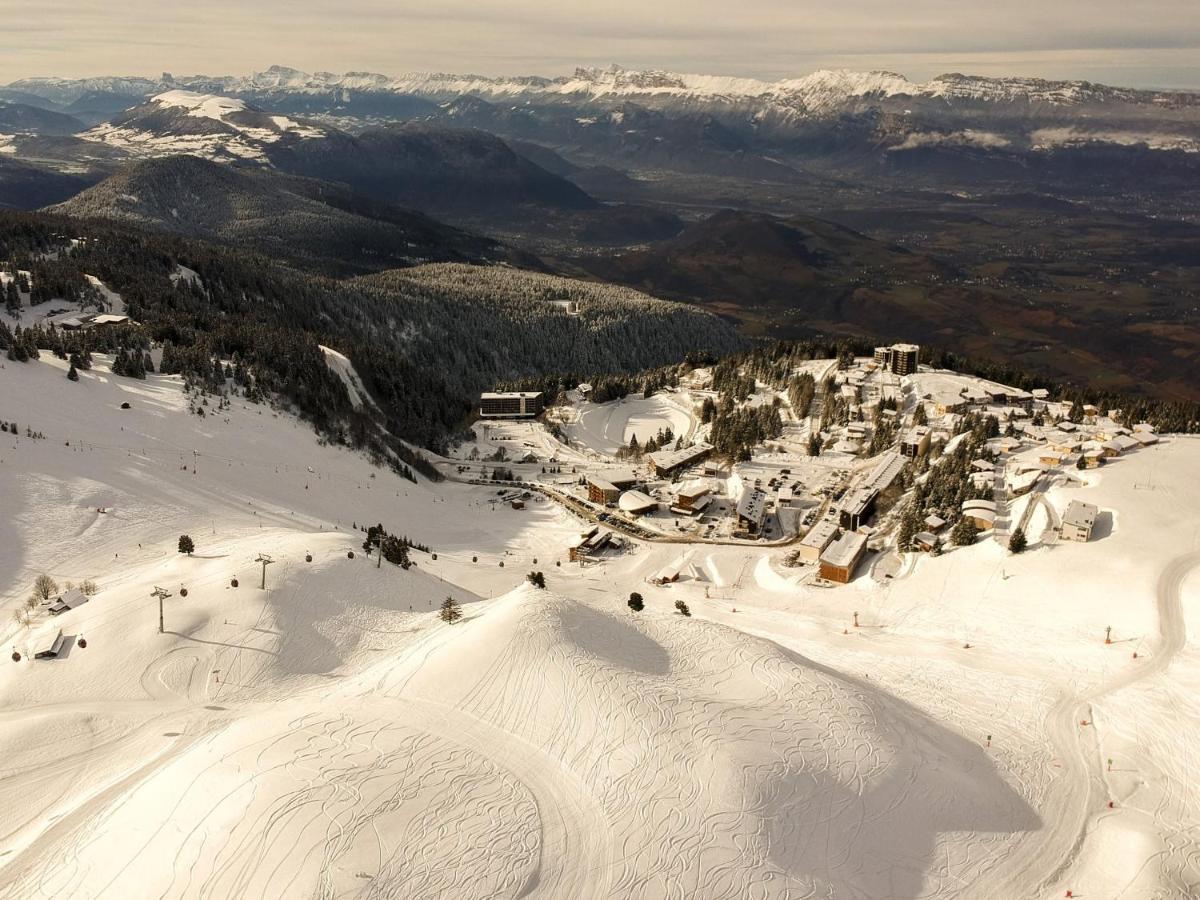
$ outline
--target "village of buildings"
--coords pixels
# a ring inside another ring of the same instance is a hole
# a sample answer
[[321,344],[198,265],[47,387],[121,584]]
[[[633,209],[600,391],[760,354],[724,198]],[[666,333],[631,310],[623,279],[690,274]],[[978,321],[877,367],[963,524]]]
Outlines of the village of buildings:
[[[897,510],[904,492],[895,485],[905,466],[923,455],[935,460],[965,437],[961,427],[967,414],[996,417],[998,432],[971,463],[970,478],[981,496],[924,516],[909,549],[937,554],[952,544],[951,525],[964,518],[972,521],[980,539],[1008,543],[1013,532],[1041,525],[1043,541],[1092,541],[1100,514],[1095,505],[1076,498],[1057,510],[1042,495],[1053,484],[1083,483],[1079,475],[1159,442],[1151,424],[1119,425],[1120,412],[1053,398],[1046,389],[1024,390],[953,372],[920,366],[916,344],[894,344],[845,366],[836,360],[814,360],[801,367],[823,385],[806,415],[795,414],[785,393],[758,382],[747,404],[776,404],[783,422],[782,435],[757,447],[749,461],[718,459],[699,415],[700,403],[714,396],[709,369],[696,369],[677,387],[649,397],[637,395],[603,403],[591,403],[587,383],[568,393],[566,403],[548,407],[538,392],[491,392],[482,394],[472,440],[460,445],[444,468],[451,478],[498,486],[493,504],[519,513],[529,502],[549,500],[567,507],[580,521],[580,534],[564,549],[570,561],[587,564],[621,552],[631,538],[657,542],[778,547],[788,566],[807,567],[806,581],[831,587],[871,573],[877,580],[890,579],[899,567]],[[845,405],[847,422],[820,430],[822,406],[837,397]],[[689,576],[686,552],[679,563],[656,574],[654,580],[666,584]],[[880,452],[868,455],[873,434],[882,427],[895,438]],[[629,448],[655,438],[662,449],[632,455]],[[819,438],[820,452],[813,454],[812,437]]]

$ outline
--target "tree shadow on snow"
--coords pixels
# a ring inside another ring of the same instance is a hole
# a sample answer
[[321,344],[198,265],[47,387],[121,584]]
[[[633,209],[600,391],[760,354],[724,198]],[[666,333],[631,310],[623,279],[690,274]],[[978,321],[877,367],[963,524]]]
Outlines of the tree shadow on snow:
[[670,670],[670,657],[667,649],[622,618],[596,610],[583,603],[573,602],[568,614],[559,617],[560,625],[578,647],[617,666],[648,675],[666,675]]

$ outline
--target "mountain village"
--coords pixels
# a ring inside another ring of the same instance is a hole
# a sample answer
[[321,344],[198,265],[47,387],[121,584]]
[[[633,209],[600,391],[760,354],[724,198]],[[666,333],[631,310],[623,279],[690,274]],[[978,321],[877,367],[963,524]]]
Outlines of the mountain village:
[[[512,512],[546,499],[566,507],[585,527],[566,549],[572,562],[597,563],[635,540],[682,544],[766,545],[775,548],[817,584],[847,583],[857,577],[893,578],[905,552],[938,553],[951,546],[992,539],[1007,549],[1018,532],[1017,546],[1033,541],[1091,541],[1099,511],[1085,500],[1072,500],[1057,509],[1044,498],[1049,488],[1086,485],[1085,472],[1159,443],[1152,424],[1122,424],[1122,411],[1053,399],[1045,389],[1023,390],[964,375],[920,367],[915,344],[878,348],[873,358],[812,361],[803,370],[822,384],[808,410],[794,410],[787,393],[758,382],[744,404],[776,408],[782,425],[779,435],[756,447],[750,459],[734,461],[717,457],[701,415],[702,403],[716,399],[710,370],[698,369],[676,388],[594,404],[585,383],[567,394],[562,403],[547,408],[540,392],[495,392],[482,395],[473,440],[457,447],[456,462],[441,465],[452,478],[497,486],[495,506]],[[954,506],[923,510],[915,525],[904,517],[904,491],[969,438],[968,415],[992,424],[959,478],[970,496]],[[659,582],[704,576],[685,564],[655,575]],[[841,411],[825,419],[825,407]]]

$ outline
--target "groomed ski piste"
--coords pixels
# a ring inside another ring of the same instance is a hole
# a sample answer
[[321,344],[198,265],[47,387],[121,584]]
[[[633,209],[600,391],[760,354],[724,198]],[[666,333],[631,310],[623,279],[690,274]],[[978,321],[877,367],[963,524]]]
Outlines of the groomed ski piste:
[[[802,584],[771,547],[644,545],[586,568],[566,562],[565,545],[581,526],[561,505],[536,499],[522,512],[489,501],[496,491],[463,483],[413,484],[319,438],[289,414],[240,400],[193,415],[178,377],[112,378],[104,356],[74,384],[46,353],[36,363],[0,363],[0,419],[19,423],[19,436],[0,432],[0,583],[6,640],[0,674],[0,897],[13,898],[546,897],[862,898],[1189,897],[1200,891],[1200,805],[1193,789],[1200,718],[1200,576],[1196,576],[1200,441],[1176,435],[1047,494],[1057,508],[1076,496],[1101,508],[1106,532],[1087,544],[1041,543],[1039,511],[1031,516],[1029,551],[1013,557],[992,539],[936,557],[913,555],[886,585],[864,576],[837,590]],[[89,603],[23,627],[11,619],[38,574],[99,587]],[[363,555],[361,525],[378,522],[431,548],[408,571]],[[647,579],[684,553],[697,577],[658,587]],[[448,626],[436,613],[446,595],[462,603],[463,620]],[[32,658],[62,630],[64,647],[55,660]],[[526,583],[530,569],[545,572],[546,591]],[[640,614],[625,604],[631,590],[646,598]],[[191,557],[177,551],[183,533],[196,542]],[[167,590],[160,635],[156,586]]]

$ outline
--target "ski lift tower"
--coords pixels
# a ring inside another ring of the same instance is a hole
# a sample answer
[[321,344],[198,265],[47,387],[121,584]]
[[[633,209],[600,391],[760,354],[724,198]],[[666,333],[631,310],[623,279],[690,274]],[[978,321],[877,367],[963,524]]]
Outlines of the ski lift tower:
[[260,553],[254,562],[262,563],[262,572],[260,588],[265,590],[265,583],[266,567],[275,561],[268,555]]

